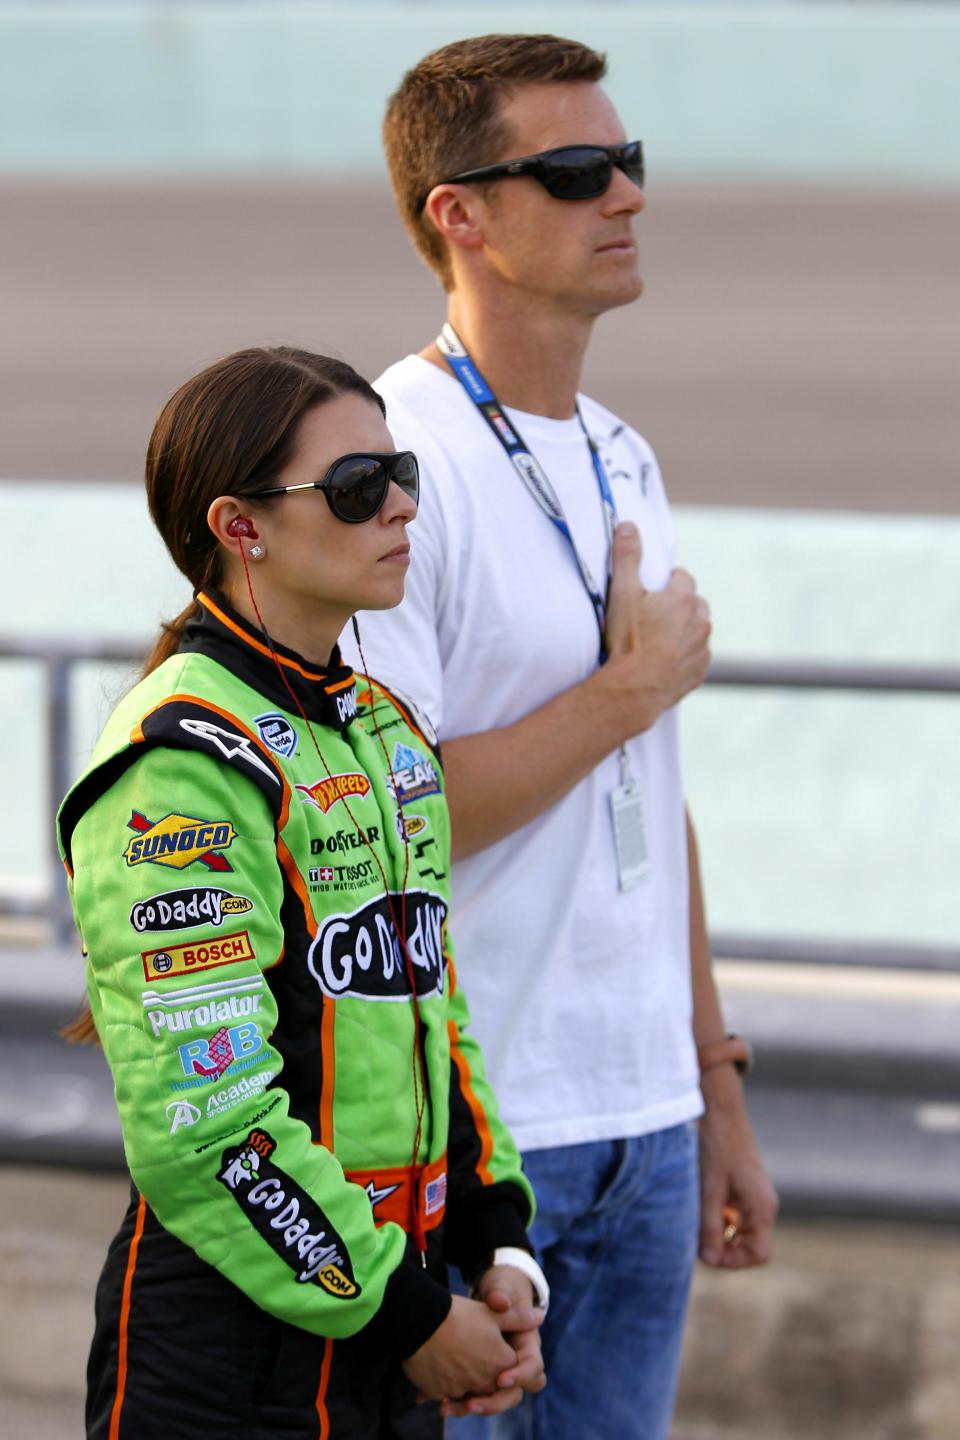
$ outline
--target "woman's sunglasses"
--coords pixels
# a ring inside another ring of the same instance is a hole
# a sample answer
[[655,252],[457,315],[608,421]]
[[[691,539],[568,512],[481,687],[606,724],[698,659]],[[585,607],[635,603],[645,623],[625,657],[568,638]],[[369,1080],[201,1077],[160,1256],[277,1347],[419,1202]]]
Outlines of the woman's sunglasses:
[[[517,176],[528,176],[540,182],[552,197],[562,200],[596,199],[606,192],[611,182],[614,168],[621,170],[635,185],[642,189],[645,177],[642,141],[635,141],[615,146],[584,145],[563,147],[524,157],[463,172],[446,178],[436,184],[479,183]],[[417,212],[422,211],[431,192],[427,191],[418,203]]]
[[406,496],[417,504],[419,499],[419,475],[417,458],[411,451],[392,453],[350,453],[335,460],[323,477],[317,481],[288,486],[280,486],[249,492],[259,498],[313,489],[322,491],[334,516],[345,523],[362,523],[374,517],[383,506],[391,482],[396,483]]

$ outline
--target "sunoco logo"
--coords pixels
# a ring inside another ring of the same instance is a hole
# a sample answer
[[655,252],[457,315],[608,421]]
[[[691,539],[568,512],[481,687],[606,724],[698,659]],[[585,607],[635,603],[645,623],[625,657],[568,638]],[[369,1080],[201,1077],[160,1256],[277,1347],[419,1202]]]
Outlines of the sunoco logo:
[[334,804],[350,796],[362,797],[368,794],[371,788],[369,779],[364,775],[357,773],[348,773],[331,776],[320,780],[309,786],[297,785],[297,789],[304,793],[307,800],[317,806],[323,813],[327,813]]
[[[349,995],[373,1001],[408,1001],[411,992],[403,955],[385,895],[347,914],[328,917],[321,926],[308,954],[308,966],[323,992],[335,998]],[[442,993],[444,977],[444,951],[446,906],[442,898],[429,892],[414,890],[406,893],[407,951],[411,960],[419,998]]]
[[133,811],[127,826],[138,833],[129,843],[124,853],[128,867],[150,862],[182,870],[198,860],[213,871],[228,871],[232,868],[220,852],[231,845],[237,834],[231,822],[225,821],[210,822],[176,813],[168,815],[158,822],[151,822],[139,812]]

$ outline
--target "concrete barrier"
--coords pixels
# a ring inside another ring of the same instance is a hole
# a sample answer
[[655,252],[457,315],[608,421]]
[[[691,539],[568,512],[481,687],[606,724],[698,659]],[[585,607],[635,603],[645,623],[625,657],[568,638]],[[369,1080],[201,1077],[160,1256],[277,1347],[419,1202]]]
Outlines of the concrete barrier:
[[[695,1282],[673,1440],[955,1440],[960,1409],[960,1374],[956,1362],[956,1337],[960,1330],[960,1253],[956,1231],[895,1226],[781,1224],[776,1262],[765,1271],[719,1274],[699,1270]],[[5,1436],[50,1440],[81,1433],[84,1363],[92,1327],[92,1293],[108,1242],[126,1206],[127,1186],[120,1177],[0,1167],[0,1388]],[[583,1440],[611,1440],[587,1434]]]

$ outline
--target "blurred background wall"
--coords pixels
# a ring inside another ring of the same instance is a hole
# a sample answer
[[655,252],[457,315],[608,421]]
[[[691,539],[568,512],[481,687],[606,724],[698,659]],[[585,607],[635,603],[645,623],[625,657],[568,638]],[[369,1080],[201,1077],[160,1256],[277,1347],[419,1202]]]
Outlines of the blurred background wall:
[[[960,1209],[960,952],[957,935],[960,498],[960,344],[960,5],[828,0],[520,5],[413,3],[0,3],[0,575],[0,703],[8,723],[0,757],[0,1149],[0,1373],[15,1434],[75,1434],[92,1280],[123,1199],[109,1081],[96,1062],[50,1038],[79,990],[77,950],[51,926],[50,815],[161,618],[182,608],[186,591],[148,523],[139,486],[146,435],[167,393],[210,359],[242,344],[284,341],[342,354],[370,375],[436,332],[443,299],[394,216],[377,144],[382,105],[405,67],[438,43],[495,29],[567,32],[609,52],[611,92],[630,134],[644,137],[651,180],[639,230],[647,292],[640,303],[603,319],[591,352],[588,388],[652,439],[676,507],[681,557],[712,601],[718,666],[818,666],[840,688],[711,684],[684,706],[687,783],[701,841],[728,1018],[755,1038],[760,1061],[750,1107],[787,1210],[780,1264],[764,1276],[699,1277],[676,1440],[955,1439],[959,1408],[956,1240]],[[130,657],[52,671],[42,656],[81,645]],[[52,773],[48,719],[67,704],[70,725]],[[865,664],[906,688],[841,688]],[[37,1334],[56,1335],[38,1364]]]

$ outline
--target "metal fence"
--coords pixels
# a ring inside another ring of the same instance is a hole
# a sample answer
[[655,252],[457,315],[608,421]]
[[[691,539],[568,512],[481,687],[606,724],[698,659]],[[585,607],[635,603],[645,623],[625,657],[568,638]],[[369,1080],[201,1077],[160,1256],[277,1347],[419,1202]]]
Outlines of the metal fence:
[[[960,666],[834,663],[727,659],[714,661],[707,676],[708,685],[739,688],[918,695],[960,695]],[[44,667],[47,741],[46,798],[51,815],[72,781],[69,743],[72,723],[71,672],[80,663],[118,663],[136,666],[146,650],[128,641],[43,641],[0,637],[0,660],[32,661]],[[924,945],[888,945],[774,935],[713,933],[711,937],[714,956],[725,958],[955,972],[960,973],[960,948]],[[56,942],[72,942],[73,923],[52,824],[49,828],[52,890],[48,896],[6,902],[6,908],[22,915],[50,915]]]

